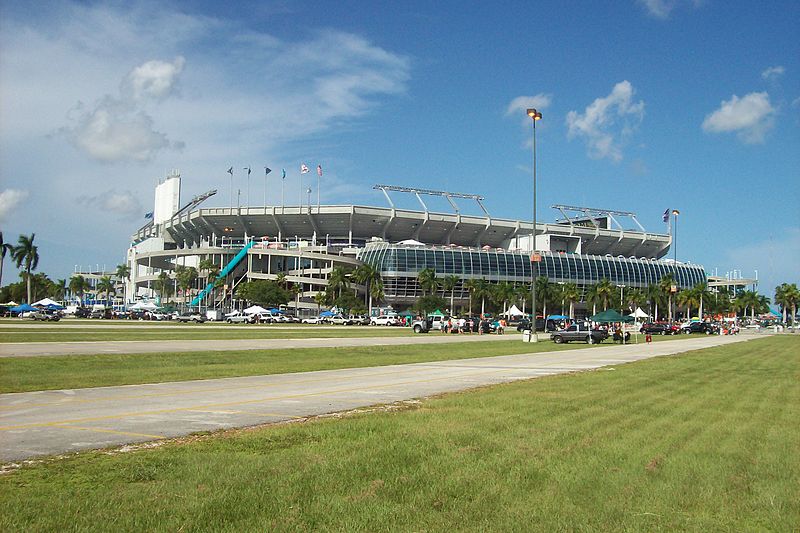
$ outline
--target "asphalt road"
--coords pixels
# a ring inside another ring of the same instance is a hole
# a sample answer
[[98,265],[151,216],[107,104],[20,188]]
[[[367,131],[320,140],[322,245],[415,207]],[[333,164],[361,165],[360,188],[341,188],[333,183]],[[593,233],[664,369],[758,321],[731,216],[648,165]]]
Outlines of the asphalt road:
[[[609,345],[575,350],[377,367],[276,375],[113,387],[6,394],[0,395],[0,462],[11,462],[41,456],[157,440],[200,432],[283,421],[512,381],[597,368],[748,340],[753,336],[698,336],[693,338],[647,344]],[[524,352],[526,345],[520,342],[520,351]]]

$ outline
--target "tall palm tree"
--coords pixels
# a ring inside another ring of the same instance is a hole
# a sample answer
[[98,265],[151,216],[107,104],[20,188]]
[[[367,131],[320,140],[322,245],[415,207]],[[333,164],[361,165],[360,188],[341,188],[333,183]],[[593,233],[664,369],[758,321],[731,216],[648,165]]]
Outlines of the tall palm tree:
[[603,278],[596,286],[597,295],[599,300],[603,302],[603,310],[607,310],[609,306],[609,301],[615,296],[616,292],[616,288],[607,278]]
[[166,271],[162,271],[155,282],[154,287],[160,298],[162,303],[168,299],[172,295],[174,286],[172,280],[169,275]]
[[127,303],[127,281],[129,280],[131,272],[129,265],[125,264],[119,264],[116,268],[115,275],[116,279],[123,283],[123,297],[124,305],[128,304]]
[[541,302],[542,316],[547,317],[547,307],[548,301],[551,301],[556,290],[557,285],[553,285],[546,276],[540,276],[536,278],[536,287],[537,303]]
[[672,321],[673,319],[672,301],[672,297],[673,293],[672,288],[675,284],[673,274],[669,273],[662,277],[658,284],[659,287],[663,294],[667,295],[668,301],[668,312],[669,320]]
[[774,302],[781,306],[784,324],[788,324],[787,315],[789,309],[791,309],[792,326],[795,326],[795,319],[798,302],[800,299],[800,292],[796,284],[783,283],[776,288]]
[[[328,279],[328,288],[334,296],[334,298],[341,297],[342,291],[348,289],[350,285],[349,279],[346,271],[341,267],[335,267],[331,272]],[[280,274],[278,274],[279,278]]]
[[96,287],[98,294],[105,294],[106,298],[106,306],[109,306],[110,300],[110,296],[116,293],[115,284],[111,277],[112,276],[102,276],[98,281]]
[[14,248],[12,244],[4,242],[3,235],[0,230],[0,287],[2,287],[2,278],[4,261],[7,254],[8,253],[14,254],[13,253]]
[[598,293],[598,284],[593,284],[586,287],[585,296],[585,300],[587,303],[592,305],[592,315],[597,314],[597,306],[602,300]]
[[453,314],[454,312],[454,292],[457,285],[460,279],[458,276],[452,275],[446,275],[442,280],[442,287],[444,291],[450,293],[450,313]]
[[89,284],[87,280],[81,275],[75,275],[70,278],[68,287],[72,296],[77,296],[82,305],[83,302],[83,297],[85,293],[89,288]]
[[568,282],[561,287],[562,295],[562,300],[569,303],[569,315],[570,319],[574,319],[574,304],[580,300],[580,292],[576,284],[571,282]]
[[373,266],[365,263],[356,268],[352,273],[352,277],[356,282],[365,286],[365,304],[367,304],[368,314],[371,315],[373,298],[377,298],[378,293],[382,299],[383,295],[383,282],[379,271]]
[[178,283],[178,286],[182,292],[184,297],[184,304],[188,303],[188,297],[189,291],[198,277],[198,273],[196,267],[187,267],[180,265],[178,265],[175,270],[175,276]]
[[699,306],[698,317],[702,320],[704,316],[705,303],[710,301],[712,295],[708,288],[707,284],[704,282],[702,282],[697,284],[693,287],[693,291],[695,295],[697,302]]
[[487,280],[480,278],[475,278],[465,281],[465,286],[468,290],[470,294],[470,299],[469,314],[472,315],[472,298],[481,298],[481,316],[485,315],[485,300],[487,296],[489,296],[491,291],[490,284]]
[[67,279],[58,279],[55,284],[55,288],[56,292],[54,293],[55,299],[61,301],[65,300],[66,296],[67,288]]
[[529,285],[522,283],[515,285],[515,296],[517,301],[521,301],[522,305],[522,309],[521,310],[524,316],[526,311],[526,307],[527,301],[531,294],[531,289]]
[[317,305],[318,309],[318,311],[317,315],[321,314],[321,306],[326,303],[327,299],[327,295],[325,292],[319,291],[314,296],[314,300]]
[[287,289],[288,285],[288,282],[286,274],[282,272],[281,272],[276,275],[276,284],[283,289]]
[[686,306],[686,314],[685,319],[687,320],[691,319],[691,310],[696,307],[699,307],[699,299],[697,291],[693,288],[689,289],[685,289],[679,292],[676,297],[676,304]]
[[436,271],[432,268],[427,268],[420,271],[417,278],[423,293],[423,297],[430,294],[434,296],[439,287],[439,281],[436,276]]
[[16,264],[17,268],[24,267],[26,278],[28,303],[31,303],[31,272],[37,268],[39,259],[38,247],[33,244],[35,237],[35,232],[28,237],[24,235],[20,235],[18,241],[19,244],[13,248],[12,257]]
[[515,290],[513,284],[506,282],[502,282],[492,286],[492,297],[495,302],[502,304],[503,310],[503,315],[505,316],[508,310],[508,303],[515,295]]
[[658,321],[658,309],[659,303],[663,301],[663,292],[658,284],[649,284],[644,291],[644,295],[646,298],[649,305],[649,313],[655,321]]

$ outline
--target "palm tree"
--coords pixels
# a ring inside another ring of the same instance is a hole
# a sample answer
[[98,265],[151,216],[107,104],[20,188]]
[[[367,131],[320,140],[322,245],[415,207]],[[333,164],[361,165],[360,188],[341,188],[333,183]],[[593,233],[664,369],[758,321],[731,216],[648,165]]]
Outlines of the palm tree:
[[522,303],[522,310],[523,315],[525,314],[527,301],[531,293],[530,285],[523,284],[515,284],[515,295],[516,299]]
[[616,293],[615,287],[607,278],[603,278],[596,286],[596,290],[598,299],[603,302],[603,310],[607,310],[609,306],[609,301],[613,298]]
[[2,287],[2,277],[4,261],[7,254],[8,253],[14,254],[13,253],[14,248],[12,244],[4,242],[2,233],[0,230],[0,287]]
[[426,268],[419,272],[417,279],[422,290],[424,296],[430,294],[434,296],[439,287],[439,282],[436,276],[436,271],[432,268]]
[[540,276],[536,278],[536,289],[537,299],[541,301],[542,307],[542,316],[547,317],[547,307],[548,301],[552,299],[556,290],[555,286],[549,282],[549,279],[545,276]]
[[491,287],[489,282],[481,278],[469,279],[464,285],[469,291],[470,295],[469,314],[472,315],[472,298],[481,298],[481,316],[485,315],[486,307],[486,297],[491,294]]
[[[379,271],[373,266],[365,263],[356,268],[353,272],[352,277],[356,282],[365,286],[365,304],[367,304],[368,314],[371,315],[373,298],[379,299],[383,297],[383,285],[381,276]],[[379,293],[380,297],[377,296]]]
[[114,282],[110,276],[102,276],[98,281],[96,288],[98,294],[105,294],[106,298],[106,306],[109,306],[110,295],[111,295],[116,293],[115,286]]
[[326,293],[321,291],[318,291],[314,296],[314,300],[317,305],[318,309],[318,311],[317,315],[321,314],[321,306],[326,303],[327,297]]
[[276,284],[283,289],[287,289],[288,283],[287,277],[285,273],[281,272],[276,275]]
[[657,323],[658,320],[658,304],[663,301],[663,292],[658,284],[649,284],[643,293],[649,304],[649,313]]
[[795,326],[795,320],[797,304],[800,299],[800,292],[796,284],[784,283],[775,288],[775,303],[781,306],[784,324],[788,324],[787,317],[787,312],[791,307],[792,326]]
[[691,319],[691,312],[692,308],[699,306],[697,292],[693,289],[685,289],[679,292],[676,297],[676,304],[686,306],[686,314],[685,319],[687,320]]
[[458,276],[452,275],[447,275],[442,280],[442,287],[444,291],[450,293],[450,313],[453,314],[454,312],[454,292],[457,285],[460,279]]
[[172,280],[169,275],[166,271],[162,271],[159,275],[154,285],[154,287],[159,296],[162,301],[162,303],[172,295],[174,286]]
[[89,289],[89,284],[87,280],[81,275],[75,275],[70,278],[69,283],[69,288],[70,292],[73,296],[77,296],[81,303],[83,303],[83,296],[85,292]]
[[115,277],[123,283],[123,296],[124,304],[127,304],[127,285],[126,281],[130,278],[131,268],[126,264],[121,264],[116,266]]
[[708,288],[707,284],[704,282],[696,284],[693,288],[693,292],[695,293],[699,307],[698,315],[702,321],[704,315],[704,307],[705,302],[710,302],[711,297],[712,295]]
[[[341,297],[342,291],[348,289],[350,285],[349,279],[345,270],[341,267],[335,267],[331,272],[328,281],[328,288],[335,297]],[[278,274],[279,279],[282,274]]]
[[668,312],[669,320],[672,321],[673,319],[672,304],[672,297],[673,291],[672,289],[675,284],[673,274],[669,273],[662,277],[658,284],[659,287],[663,294],[666,294],[668,298]]
[[515,290],[513,284],[506,282],[502,282],[492,286],[492,296],[495,302],[503,304],[503,315],[506,315],[508,308],[508,303],[515,295]]
[[580,292],[576,284],[571,282],[568,282],[561,287],[562,295],[562,300],[569,303],[569,315],[570,319],[574,319],[574,304],[580,300]]
[[175,270],[175,277],[178,283],[178,286],[182,292],[184,297],[184,303],[188,303],[188,297],[189,291],[198,277],[198,273],[196,267],[187,267],[180,265],[178,265]]
[[597,304],[602,300],[597,291],[599,286],[596,283],[591,285],[587,286],[585,293],[585,300],[587,303],[592,305],[592,315],[597,314]]
[[31,303],[31,271],[37,269],[39,258],[38,247],[33,244],[35,237],[35,233],[32,233],[30,237],[24,235],[20,235],[18,241],[18,246],[14,247],[12,253],[12,257],[16,264],[17,268],[24,267],[26,278],[28,303]]
[[56,291],[54,295],[56,300],[62,301],[65,300],[67,288],[67,279],[58,279],[55,284],[55,289]]

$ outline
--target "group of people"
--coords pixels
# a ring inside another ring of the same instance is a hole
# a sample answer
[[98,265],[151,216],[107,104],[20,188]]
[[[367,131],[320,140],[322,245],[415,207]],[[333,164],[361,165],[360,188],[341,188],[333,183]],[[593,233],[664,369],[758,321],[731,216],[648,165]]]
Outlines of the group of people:
[[474,317],[462,317],[457,319],[449,318],[444,325],[442,331],[447,334],[454,333],[462,334],[475,333],[481,334],[494,332],[499,335],[503,335],[508,322],[503,318],[492,321],[484,317],[480,318]]

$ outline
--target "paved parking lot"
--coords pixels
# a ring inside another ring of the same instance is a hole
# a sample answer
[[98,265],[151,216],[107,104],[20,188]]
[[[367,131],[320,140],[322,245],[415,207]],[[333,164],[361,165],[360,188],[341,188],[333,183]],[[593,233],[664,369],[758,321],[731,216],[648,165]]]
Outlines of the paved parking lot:
[[620,364],[665,355],[749,340],[751,336],[700,336],[693,338],[647,344],[611,345],[566,351],[524,354],[526,345],[520,342],[520,354],[515,355],[367,368],[154,384],[8,394],[0,395],[0,461],[6,462],[47,455],[157,440],[200,432],[283,421],[500,383]]

